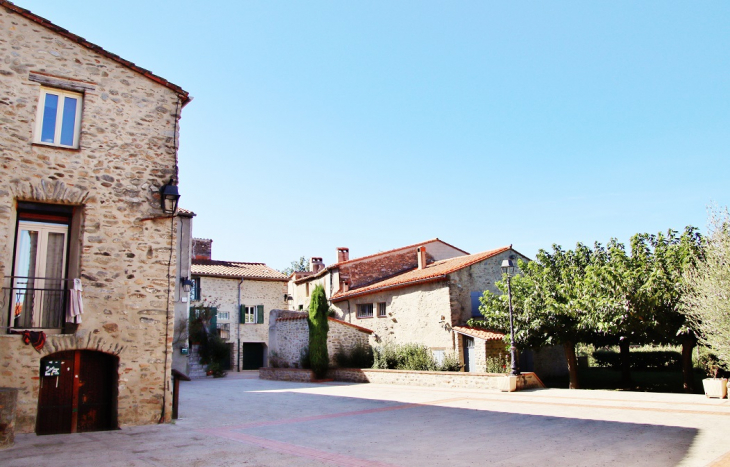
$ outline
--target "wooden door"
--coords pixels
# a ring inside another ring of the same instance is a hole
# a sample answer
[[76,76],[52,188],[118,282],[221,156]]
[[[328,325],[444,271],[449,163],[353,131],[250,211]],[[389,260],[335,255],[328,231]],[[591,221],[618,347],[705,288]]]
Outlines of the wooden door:
[[263,367],[264,357],[264,344],[260,343],[242,343],[242,370],[256,370]]
[[473,372],[477,371],[474,364],[475,360],[475,342],[473,337],[467,336],[463,336],[464,352],[464,366],[466,372]]
[[[116,429],[117,372],[118,358],[101,352],[82,350],[76,350],[57,353],[46,357],[41,360],[40,388],[36,431],[38,435]],[[54,375],[53,369],[60,363],[59,375]]]

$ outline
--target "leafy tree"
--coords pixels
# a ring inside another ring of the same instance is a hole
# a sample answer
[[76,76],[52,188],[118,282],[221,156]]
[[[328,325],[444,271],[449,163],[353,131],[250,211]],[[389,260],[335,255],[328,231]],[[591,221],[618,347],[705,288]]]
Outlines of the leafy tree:
[[292,261],[290,266],[280,271],[287,276],[289,276],[295,272],[301,272],[309,270],[309,262],[304,256],[300,256],[299,260]]
[[682,300],[683,310],[691,323],[699,332],[699,341],[709,347],[717,357],[720,365],[730,370],[730,216],[727,209],[722,210],[715,208],[710,213],[708,233],[704,243],[704,257],[685,272],[687,288]]
[[[547,345],[560,345],[564,347],[570,378],[570,388],[579,388],[575,349],[575,344],[584,340],[591,331],[586,316],[583,279],[585,270],[592,260],[592,251],[587,247],[579,243],[574,251],[563,251],[559,245],[553,245],[553,254],[540,249],[535,260],[528,263],[519,260],[519,268],[523,273],[511,278],[515,335],[515,346],[521,349],[541,347]],[[509,330],[509,312],[506,279],[496,284],[503,293],[499,295],[486,291],[481,298],[480,310],[484,318],[480,320],[471,319],[469,325],[502,331],[507,334]]]
[[321,285],[316,285],[311,296],[308,319],[309,335],[309,356],[311,368],[317,377],[321,379],[325,377],[329,366],[329,358],[327,346],[328,322],[328,306],[325,291]]

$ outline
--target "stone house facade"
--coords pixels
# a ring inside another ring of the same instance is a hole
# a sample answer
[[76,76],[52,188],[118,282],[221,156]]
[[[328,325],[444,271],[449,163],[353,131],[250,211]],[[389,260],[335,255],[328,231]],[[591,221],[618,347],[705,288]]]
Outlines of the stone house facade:
[[447,259],[430,261],[426,245],[417,249],[416,267],[405,272],[359,288],[342,288],[331,297],[332,305],[344,321],[373,330],[372,340],[377,344],[421,343],[429,347],[437,359],[446,354],[454,354],[464,366],[466,371],[484,371],[485,357],[503,354],[504,348],[500,333],[494,333],[496,344],[484,344],[484,351],[479,357],[470,354],[471,336],[456,331],[455,327],[465,327],[467,321],[474,316],[480,316],[478,310],[478,298],[486,289],[499,294],[495,283],[502,279],[501,264],[504,259],[526,258],[510,246],[475,254],[466,254]]
[[230,369],[237,371],[248,369],[257,369],[266,364],[268,352],[268,341],[269,311],[284,307],[287,288],[287,279],[285,275],[261,263],[252,263],[212,260],[212,240],[195,238],[193,242],[193,257],[191,267],[192,279],[195,285],[191,295],[191,306],[201,305],[214,306],[217,310],[217,326],[221,337],[228,342],[231,348],[231,362]]
[[[5,0],[0,0],[0,167],[0,322],[0,385],[19,388],[16,421],[17,432],[51,433],[99,430],[171,420],[170,368],[173,307],[182,295],[176,275],[176,217],[163,211],[161,193],[166,184],[174,192],[177,179],[178,120],[190,97],[182,88]],[[69,310],[78,313],[81,296],[83,315],[68,314]]]
[[[269,342],[270,356],[269,364],[282,367],[295,368],[300,367],[300,359],[303,350],[307,349],[309,345],[309,332],[307,320],[307,313],[281,310],[271,310],[269,320]],[[327,337],[327,347],[331,366],[336,367],[336,355],[339,351],[349,349],[358,345],[367,345],[372,331],[368,329],[342,321],[336,318],[328,317],[329,329]]]

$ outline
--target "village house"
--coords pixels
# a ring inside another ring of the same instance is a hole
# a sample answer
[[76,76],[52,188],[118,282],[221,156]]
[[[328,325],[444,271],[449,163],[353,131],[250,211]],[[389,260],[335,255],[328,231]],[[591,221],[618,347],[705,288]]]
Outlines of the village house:
[[[268,356],[269,322],[270,311],[284,307],[287,287],[287,276],[261,263],[212,260],[212,240],[194,238],[193,243],[193,257],[191,267],[192,280],[194,284],[191,293],[191,305],[214,307],[217,311],[216,324],[219,334],[231,346],[231,358],[229,369],[238,370],[257,369],[265,365]],[[191,376],[200,376],[199,372],[191,371]],[[195,367],[195,362],[190,362],[190,367]]]
[[177,180],[178,125],[182,109],[191,100],[186,90],[8,1],[0,0],[0,205],[0,385],[18,389],[16,431],[42,434],[90,431],[170,421],[172,400],[170,385],[174,307],[186,299],[178,275],[179,230],[188,227],[175,215],[178,196]]
[[469,328],[465,325],[470,318],[479,316],[479,298],[485,290],[500,293],[495,284],[502,279],[501,264],[504,259],[528,259],[509,246],[472,255],[439,239],[428,241],[355,259],[349,259],[349,248],[338,248],[338,263],[326,267],[318,257],[311,258],[309,271],[292,274],[289,282],[290,310],[307,309],[310,294],[316,284],[323,285],[336,317],[344,321],[373,331],[370,341],[373,345],[419,343],[429,347],[438,361],[447,354],[454,354],[468,371],[485,371],[486,359],[506,354],[502,334]]

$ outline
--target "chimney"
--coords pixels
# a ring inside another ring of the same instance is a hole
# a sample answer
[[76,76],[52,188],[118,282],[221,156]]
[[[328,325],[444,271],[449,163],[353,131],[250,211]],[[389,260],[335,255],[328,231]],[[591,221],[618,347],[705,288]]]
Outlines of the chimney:
[[417,248],[418,269],[424,269],[426,266],[426,250],[425,246],[421,246]]
[[193,238],[193,259],[198,260],[212,260],[212,239],[207,239]]
[[349,248],[343,247],[338,247],[337,249],[337,253],[338,263],[340,262],[344,262],[349,260]]
[[310,262],[310,272],[316,273],[324,269],[324,265],[323,260],[321,257],[311,257]]
[[349,284],[349,279],[340,277],[340,290],[341,292],[345,292],[349,291],[349,287],[350,283]]

